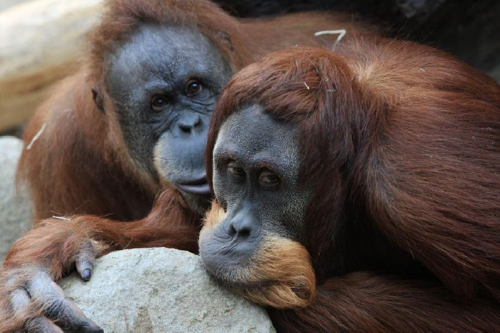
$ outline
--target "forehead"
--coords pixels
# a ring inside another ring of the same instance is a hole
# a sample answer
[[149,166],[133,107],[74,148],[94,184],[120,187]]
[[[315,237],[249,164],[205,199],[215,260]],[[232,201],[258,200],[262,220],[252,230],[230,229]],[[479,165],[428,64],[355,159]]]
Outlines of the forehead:
[[275,120],[270,114],[266,113],[263,107],[256,104],[244,108],[233,114],[224,122],[220,129],[214,149],[214,156],[215,158],[225,155],[233,156],[239,160],[249,163],[264,161],[272,162],[274,164],[279,164],[284,168],[296,168],[299,160],[298,140],[297,136],[298,132],[293,124],[288,124]]
[[119,78],[128,79],[132,76],[137,78],[148,79],[155,77],[167,81],[173,81],[191,74],[213,72],[222,72],[221,64],[226,64],[221,54],[218,50],[206,37],[194,28],[174,26],[166,26],[147,24],[140,28],[122,45],[117,48],[109,57],[109,76],[115,79]]

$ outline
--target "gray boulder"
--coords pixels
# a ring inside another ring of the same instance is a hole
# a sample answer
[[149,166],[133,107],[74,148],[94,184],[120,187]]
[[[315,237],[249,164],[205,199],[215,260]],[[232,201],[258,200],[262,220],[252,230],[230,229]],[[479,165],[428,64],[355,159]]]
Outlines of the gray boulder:
[[17,192],[15,184],[15,176],[17,164],[23,148],[23,142],[15,137],[5,136],[0,138],[0,266],[6,253],[14,241],[19,238],[22,234],[31,228],[33,219],[31,202],[26,190],[23,186]]
[[108,333],[117,332],[269,332],[275,332],[269,317],[264,309],[237,296],[220,286],[206,273],[198,256],[184,251],[160,248],[117,251],[98,259],[95,271],[90,281],[85,284],[76,274],[62,280],[61,285],[67,296],[71,300]]

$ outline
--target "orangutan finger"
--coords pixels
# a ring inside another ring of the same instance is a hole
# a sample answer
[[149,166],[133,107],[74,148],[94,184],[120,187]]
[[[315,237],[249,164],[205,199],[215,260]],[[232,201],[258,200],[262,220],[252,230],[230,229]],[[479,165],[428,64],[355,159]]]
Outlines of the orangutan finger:
[[95,333],[104,332],[101,328],[91,320],[85,316],[83,312],[75,305],[70,301],[65,299],[63,291],[56,283],[52,281],[48,274],[39,271],[36,278],[29,283],[28,290],[33,300],[41,307],[44,314],[53,321],[57,323],[64,331],[90,332]]
[[79,274],[84,281],[89,281],[92,275],[96,256],[97,255],[97,251],[92,241],[93,240],[86,240],[82,245],[80,251],[77,256],[76,261],[76,267]]
[[[62,333],[63,331],[58,327],[54,323],[48,319],[43,317],[36,317],[32,318],[28,318],[24,324],[23,329],[25,332],[32,333]],[[19,316],[20,313],[29,313],[33,310],[32,307],[32,300],[27,291],[23,288],[19,288],[12,291],[11,296],[11,304],[15,314],[15,316]]]

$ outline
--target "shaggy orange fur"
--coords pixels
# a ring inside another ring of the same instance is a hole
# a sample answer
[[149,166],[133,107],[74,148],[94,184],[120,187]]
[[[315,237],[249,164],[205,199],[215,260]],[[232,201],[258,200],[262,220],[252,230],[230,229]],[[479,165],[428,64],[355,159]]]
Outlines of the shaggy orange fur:
[[[338,44],[334,52],[317,48],[297,47],[274,53],[240,71],[225,87],[213,116],[207,146],[207,175],[212,176],[213,149],[220,129],[230,116],[247,105],[258,104],[276,121],[296,127],[299,132],[300,172],[302,182],[315,189],[303,222],[302,241],[312,259],[316,281],[316,299],[304,309],[270,309],[275,327],[285,332],[362,331],[376,332],[441,331],[493,332],[500,331],[500,148],[500,86],[491,79],[444,53],[419,44],[376,37],[361,37]],[[235,287],[245,290],[245,281],[235,274]],[[228,270],[223,283],[231,284],[232,273]],[[265,261],[262,265],[263,274],[276,274],[267,271]],[[267,295],[266,285],[261,285],[261,295]],[[295,270],[287,264],[283,269]]]

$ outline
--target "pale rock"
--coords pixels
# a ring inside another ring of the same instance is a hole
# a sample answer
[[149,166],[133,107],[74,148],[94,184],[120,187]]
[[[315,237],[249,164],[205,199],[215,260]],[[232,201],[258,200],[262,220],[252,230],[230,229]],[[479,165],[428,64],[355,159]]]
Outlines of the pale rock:
[[264,309],[232,293],[216,283],[206,272],[199,257],[188,252],[162,248],[150,248],[113,252],[98,260],[92,279],[88,282],[84,282],[75,274],[65,279],[60,283],[68,298],[72,301],[108,333],[131,332],[275,332],[269,317]]
[[31,228],[33,222],[32,207],[30,199],[25,187],[21,186],[17,192],[15,181],[15,175],[18,161],[23,148],[23,141],[14,137],[4,136],[0,138],[0,266],[11,244]]

